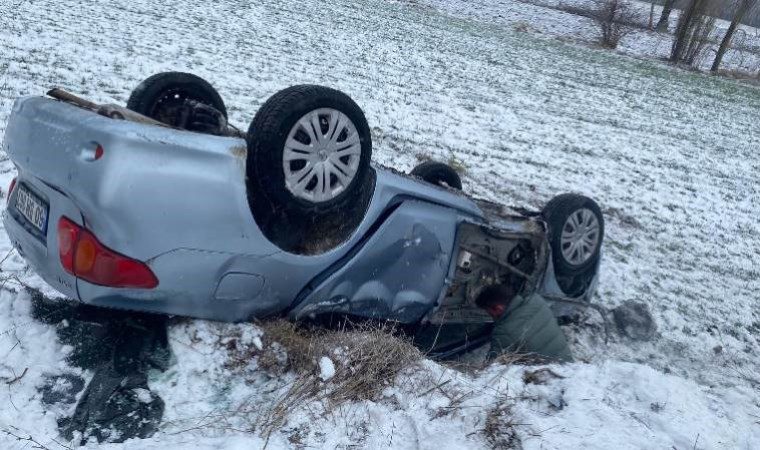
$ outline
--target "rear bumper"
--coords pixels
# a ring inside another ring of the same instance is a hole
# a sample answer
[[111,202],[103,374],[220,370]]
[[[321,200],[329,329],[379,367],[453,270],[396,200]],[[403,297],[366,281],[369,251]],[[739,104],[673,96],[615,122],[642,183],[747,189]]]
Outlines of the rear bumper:
[[[76,222],[81,223],[81,215],[78,210],[67,197],[43,183],[25,178],[19,177],[19,183],[23,183],[48,202],[49,207],[47,232],[44,234],[32,232],[31,225],[17,212],[7,208],[2,213],[4,226],[12,244],[18,252],[48,284],[66,296],[75,299],[79,299],[76,278],[66,272],[61,264],[58,249],[58,238],[56,230],[58,221],[64,215]],[[8,205],[13,205],[19,188],[15,188],[8,200]]]
[[[229,255],[218,253],[186,251],[171,252],[149,262],[161,282],[157,289],[126,289],[95,285],[74,277],[64,270],[59,258],[57,227],[60,217],[64,216],[81,224],[81,215],[67,197],[42,183],[19,178],[25,185],[33,188],[50,205],[47,234],[35,233],[20,213],[8,206],[2,213],[2,219],[7,233],[13,246],[41,278],[52,287],[67,297],[95,306],[226,321],[238,321],[245,320],[256,314],[270,314],[280,306],[263,302],[246,302],[238,300],[214,299],[214,289],[220,276],[218,272],[220,267],[226,267]],[[8,200],[9,205],[15,204],[15,193]]]
[[233,296],[223,288],[227,286],[225,274],[245,275],[251,273],[251,265],[258,265],[258,257],[252,262],[247,257],[226,253],[187,249],[176,249],[151,260],[147,263],[159,280],[158,288],[150,289],[115,288],[96,285],[80,279],[77,284],[81,302],[97,306],[232,322],[248,320],[252,317],[260,317],[276,313],[284,307],[279,297],[271,292],[262,295],[266,289],[263,276],[250,275],[254,279],[259,281],[258,285],[239,283],[233,286]]

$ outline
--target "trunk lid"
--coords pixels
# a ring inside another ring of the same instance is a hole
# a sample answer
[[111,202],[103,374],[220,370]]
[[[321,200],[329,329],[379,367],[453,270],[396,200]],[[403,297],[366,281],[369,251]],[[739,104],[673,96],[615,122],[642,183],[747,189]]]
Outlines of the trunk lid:
[[[228,238],[253,234],[245,187],[246,144],[243,139],[207,135],[109,118],[65,102],[42,97],[22,97],[15,102],[4,138],[4,149],[18,169],[20,178],[31,177],[66,197],[81,213],[83,223],[104,245],[143,262],[177,248],[204,248],[204,243],[222,251],[239,251],[240,243]],[[104,148],[102,158],[94,159],[97,146]],[[172,230],[171,240],[159,231]]]

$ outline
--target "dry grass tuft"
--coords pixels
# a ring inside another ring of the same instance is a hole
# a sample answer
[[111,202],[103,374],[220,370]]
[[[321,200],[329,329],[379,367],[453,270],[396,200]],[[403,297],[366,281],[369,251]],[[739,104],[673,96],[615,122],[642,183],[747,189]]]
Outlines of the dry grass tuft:
[[264,331],[264,348],[259,354],[258,366],[277,375],[290,371],[301,377],[314,378],[319,374],[319,360],[323,357],[329,357],[335,366],[335,375],[324,384],[329,385],[329,399],[334,402],[374,399],[380,391],[393,382],[400,372],[411,367],[422,358],[420,351],[407,340],[397,336],[392,326],[372,325],[361,325],[353,329],[331,330],[298,328],[294,323],[283,320],[277,320],[261,324]]
[[[365,400],[376,401],[394,401],[383,396],[385,389],[394,385],[404,390],[403,383],[411,383],[410,388],[423,393],[418,396],[423,397],[432,392],[438,392],[449,400],[447,404],[430,411],[432,420],[460,414],[479,393],[478,389],[469,389],[438,379],[422,379],[418,377],[423,354],[406,339],[399,336],[393,326],[373,324],[360,324],[338,330],[304,328],[286,320],[275,320],[257,324],[263,333],[256,345],[240,345],[246,339],[233,337],[225,342],[228,356],[227,368],[243,376],[259,377],[265,372],[275,382],[267,388],[264,396],[256,395],[242,402],[232,413],[244,420],[248,429],[266,438],[285,427],[294,411],[301,411],[312,417],[341,413],[341,406]],[[520,448],[511,414],[509,399],[505,396],[485,411],[486,420],[482,432],[494,448]],[[502,354],[494,362],[507,365],[526,363],[527,355]],[[326,380],[322,380],[319,360],[328,357],[334,366],[334,374]],[[309,429],[291,429],[294,442],[304,441]],[[399,377],[402,373],[410,376]]]
[[495,449],[517,449],[521,448],[521,442],[517,436],[514,423],[511,412],[511,404],[508,399],[502,399],[493,407],[487,411],[483,433],[488,443]]
[[260,353],[258,363],[259,367],[275,375],[280,375],[290,370],[300,374],[314,371],[315,333],[311,333],[298,329],[294,323],[284,320],[276,320],[269,322],[262,323],[264,348]]
[[[296,376],[270,408],[258,414],[254,428],[266,435],[281,427],[286,421],[289,413],[308,404],[320,404],[329,411],[347,402],[378,399],[385,388],[393,384],[401,372],[414,369],[422,357],[421,352],[407,340],[397,336],[392,326],[362,325],[343,330],[304,329],[284,320],[276,320],[260,324],[263,331],[263,348],[230,349],[227,367],[233,369],[246,367],[251,359],[256,358],[258,367],[273,376],[280,377],[291,372]],[[324,357],[330,358],[335,368],[334,375],[325,381],[321,380],[319,361]]]
[[452,152],[449,156],[446,162],[452,169],[460,175],[466,175],[468,171],[468,167],[465,161],[458,157]]
[[505,352],[498,355],[492,360],[484,362],[486,367],[492,364],[500,364],[505,366],[522,365],[539,365],[547,362],[546,359],[538,355],[526,353],[509,352]]
[[541,385],[546,384],[552,379],[564,379],[565,377],[556,373],[552,369],[548,368],[543,368],[535,370],[526,370],[523,375],[523,382],[526,384],[534,384]]
[[421,360],[421,352],[408,341],[391,334],[392,329],[369,329],[333,334],[326,340],[328,348],[339,348],[337,371],[332,381],[333,389],[330,396],[331,401],[338,403],[355,400],[374,399],[381,393],[384,388],[393,383],[400,373],[415,366]]
[[422,163],[435,160],[432,154],[426,151],[416,152],[415,157],[418,162],[418,163]]

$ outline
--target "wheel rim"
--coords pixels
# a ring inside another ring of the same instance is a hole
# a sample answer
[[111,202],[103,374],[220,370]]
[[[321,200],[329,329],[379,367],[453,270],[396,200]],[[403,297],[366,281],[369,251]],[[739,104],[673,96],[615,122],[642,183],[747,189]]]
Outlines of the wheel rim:
[[312,111],[301,117],[291,129],[286,140],[283,155],[283,168],[285,176],[286,187],[295,197],[317,203],[325,202],[334,199],[347,189],[357,175],[361,156],[361,142],[356,128],[352,121],[340,111],[329,108],[321,108]]
[[586,262],[594,255],[599,243],[599,222],[595,214],[589,208],[582,208],[570,214],[563,227],[561,238],[561,248],[563,256],[568,263],[577,266]]

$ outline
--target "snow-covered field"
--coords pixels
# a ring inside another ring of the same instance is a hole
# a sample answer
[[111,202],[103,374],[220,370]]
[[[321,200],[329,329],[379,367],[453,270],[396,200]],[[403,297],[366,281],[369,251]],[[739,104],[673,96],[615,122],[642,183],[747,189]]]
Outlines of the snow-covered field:
[[[150,1],[7,0],[0,4],[0,136],[4,129],[13,99],[58,85],[101,102],[125,103],[132,87],[151,74],[165,70],[191,71],[211,81],[225,98],[233,124],[245,127],[263,101],[277,90],[296,83],[320,83],[343,89],[364,108],[373,130],[376,161],[408,171],[421,156],[457,161],[466,167],[465,189],[481,197],[537,208],[558,192],[577,191],[595,197],[603,207],[608,224],[598,303],[609,308],[631,299],[649,304],[660,329],[655,339],[643,343],[613,335],[606,345],[592,314],[587,328],[569,329],[579,363],[552,369],[562,376],[538,385],[523,382],[524,367],[493,366],[481,372],[465,373],[427,361],[375,402],[357,402],[325,414],[316,404],[296,409],[289,422],[269,437],[268,448],[487,448],[493,445],[483,432],[490,410],[505,405],[524,448],[760,448],[760,337],[760,265],[759,126],[760,90],[722,79],[676,70],[656,62],[589,48],[555,39],[580,18],[509,0],[466,2],[435,0],[412,1],[223,0],[210,4],[168,0],[158,5]],[[288,378],[240,380],[224,364],[224,351],[214,344],[218,335],[238,331],[254,339],[260,331],[253,325],[222,325],[190,320],[171,326],[170,340],[176,361],[172,369],[152,377],[149,385],[166,401],[165,423],[153,439],[131,441],[113,448],[260,448],[266,437],[234,426],[212,426],[244,399],[269,406]],[[55,420],[71,413],[70,409],[43,407],[37,389],[49,375],[78,371],[64,361],[71,348],[58,342],[54,328],[30,318],[30,297],[9,281],[0,295],[0,448],[27,448],[32,445],[1,432],[12,428],[54,450],[70,445],[59,438]],[[0,232],[3,276],[16,275],[29,284],[41,285]],[[7,160],[0,165],[0,183],[6,187],[14,171]],[[529,22],[528,33],[514,30],[518,21]],[[427,390],[431,379],[447,388]]]
[[[599,7],[594,0],[422,0],[422,2],[453,14],[495,24],[516,27],[527,27],[532,33],[540,33],[561,39],[592,44],[598,43],[600,36],[599,26],[589,18],[564,12],[568,6],[592,11]],[[630,33],[623,37],[617,50],[625,54],[640,58],[667,59],[671,53],[672,35],[677,25],[679,10],[674,10],[670,17],[669,33],[660,33],[639,28],[632,29]],[[740,25],[733,38],[732,45],[725,54],[721,69],[757,75],[760,68],[760,29]],[[718,19],[710,36],[711,45],[707,45],[695,64],[701,70],[706,71],[710,69],[719,44],[730,24],[728,21]],[[662,9],[659,5],[650,11],[651,4],[645,1],[629,0],[627,4],[630,18],[643,26],[648,25],[651,11],[654,25],[659,19]]]

